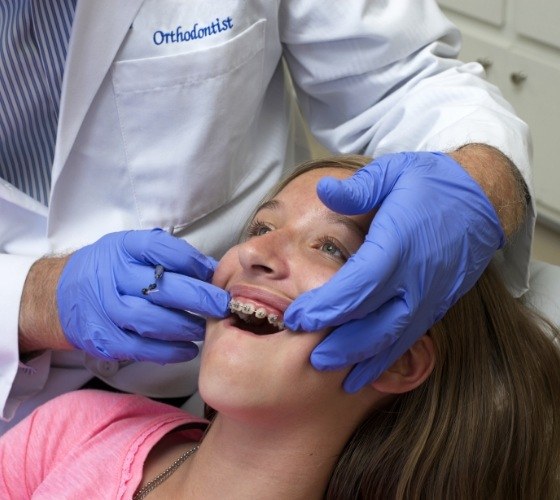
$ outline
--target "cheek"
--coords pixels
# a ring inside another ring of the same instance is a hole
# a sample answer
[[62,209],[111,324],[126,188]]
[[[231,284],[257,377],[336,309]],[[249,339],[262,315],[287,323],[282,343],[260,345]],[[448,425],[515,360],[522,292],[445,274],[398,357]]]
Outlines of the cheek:
[[224,288],[236,268],[236,263],[238,268],[239,266],[237,255],[236,246],[227,252],[226,253],[219,262],[217,267],[212,278],[212,284],[213,284],[219,287]]
[[340,269],[340,265],[336,264],[336,263],[315,258],[316,259],[310,259],[303,263],[302,264],[297,274],[299,278],[301,293],[311,289],[319,287],[323,285]]

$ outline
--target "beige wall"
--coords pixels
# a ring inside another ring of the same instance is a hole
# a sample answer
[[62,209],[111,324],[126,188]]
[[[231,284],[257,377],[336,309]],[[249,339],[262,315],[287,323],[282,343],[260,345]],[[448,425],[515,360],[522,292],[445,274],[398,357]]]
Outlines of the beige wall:
[[556,265],[560,265],[560,234],[541,224],[537,224],[533,244],[532,252],[534,260],[539,260],[551,263]]

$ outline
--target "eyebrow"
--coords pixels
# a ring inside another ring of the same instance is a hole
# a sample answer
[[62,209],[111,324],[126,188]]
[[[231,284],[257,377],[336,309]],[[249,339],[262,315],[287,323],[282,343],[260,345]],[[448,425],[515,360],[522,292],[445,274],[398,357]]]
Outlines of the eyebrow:
[[[328,214],[327,221],[334,224],[340,224],[344,226],[356,234],[360,239],[365,240],[366,232],[357,222],[350,218],[333,212]],[[269,210],[275,210],[279,208],[283,203],[275,199],[273,199],[265,202],[259,206],[255,213],[257,213],[262,210],[268,209]]]
[[272,210],[278,209],[282,203],[276,199],[272,199],[265,202],[259,206],[258,206],[256,211],[254,212],[256,213],[260,212],[259,211],[267,209]]
[[357,234],[361,240],[364,240],[366,236],[366,232],[357,222],[350,218],[336,213],[331,213],[327,216],[327,220],[332,223],[340,224],[348,228],[352,232]]

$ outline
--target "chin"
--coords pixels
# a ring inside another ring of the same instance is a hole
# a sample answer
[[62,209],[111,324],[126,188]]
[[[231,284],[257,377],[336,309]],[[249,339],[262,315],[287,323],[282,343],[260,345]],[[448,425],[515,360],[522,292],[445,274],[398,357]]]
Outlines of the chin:
[[221,413],[227,414],[232,411],[237,412],[241,409],[250,405],[255,393],[254,375],[250,373],[234,358],[233,360],[221,355],[212,355],[203,353],[198,386],[199,393],[204,402]]

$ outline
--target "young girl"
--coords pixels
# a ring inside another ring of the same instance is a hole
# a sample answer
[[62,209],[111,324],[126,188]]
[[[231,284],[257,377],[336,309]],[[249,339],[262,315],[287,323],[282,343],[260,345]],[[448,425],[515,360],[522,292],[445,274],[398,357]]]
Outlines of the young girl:
[[200,394],[216,414],[205,432],[206,421],[142,397],[82,390],[47,403],[0,439],[0,497],[5,498],[144,498],[264,498],[268,499],[441,498],[555,498],[559,497],[560,415],[560,355],[551,337],[558,332],[511,296],[490,268],[470,292],[373,383],[352,395],[341,388],[348,371],[317,372],[309,363],[310,353],[328,332],[296,333],[283,329],[282,314],[296,296],[327,281],[361,245],[373,214],[346,217],[328,210],[316,196],[315,185],[325,175],[343,179],[369,160],[362,157],[340,157],[305,163],[257,208],[240,243],[225,254],[212,280],[230,293],[232,315],[224,320],[208,320],[199,381]]

